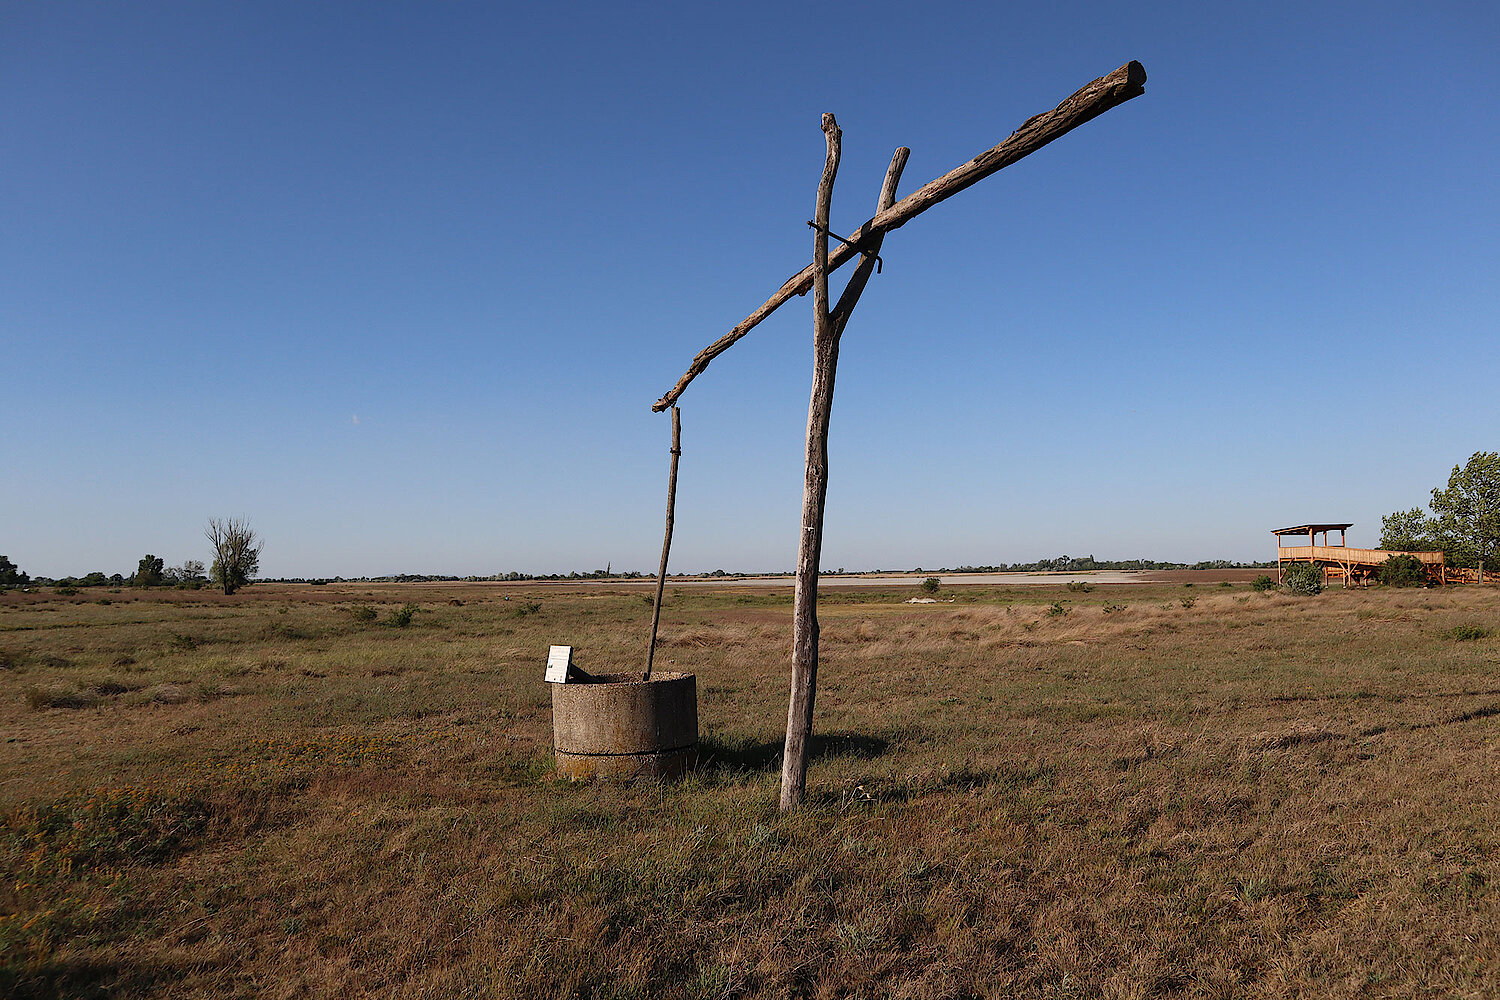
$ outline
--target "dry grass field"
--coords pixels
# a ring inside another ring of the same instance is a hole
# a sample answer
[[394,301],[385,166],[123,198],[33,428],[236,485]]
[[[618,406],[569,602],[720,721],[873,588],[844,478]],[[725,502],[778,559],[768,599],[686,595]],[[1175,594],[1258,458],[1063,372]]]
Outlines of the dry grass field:
[[640,659],[649,613],[643,590],[600,586],[400,585],[254,586],[232,598],[197,591],[6,594],[0,604],[0,996],[216,997],[817,998],[1494,997],[1500,989],[1500,590],[1337,590],[1303,599],[1236,586],[1163,584],[1078,589],[965,587],[944,592],[954,603],[904,605],[914,588],[828,593],[809,808],[786,819],[774,811],[791,639],[788,589],[668,590],[662,659],[698,674],[704,759],[697,775],[677,784],[566,784],[549,774],[550,708],[541,670],[549,643],[573,644],[585,669],[628,668]]

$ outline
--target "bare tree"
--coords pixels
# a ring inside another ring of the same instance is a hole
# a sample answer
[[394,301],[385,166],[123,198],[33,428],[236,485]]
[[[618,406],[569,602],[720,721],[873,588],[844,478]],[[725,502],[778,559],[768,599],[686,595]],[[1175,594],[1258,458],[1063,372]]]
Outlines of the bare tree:
[[258,563],[263,544],[245,518],[209,518],[204,534],[214,547],[215,557],[210,572],[211,581],[222,587],[226,595],[232,594],[238,589],[249,584],[258,571]]

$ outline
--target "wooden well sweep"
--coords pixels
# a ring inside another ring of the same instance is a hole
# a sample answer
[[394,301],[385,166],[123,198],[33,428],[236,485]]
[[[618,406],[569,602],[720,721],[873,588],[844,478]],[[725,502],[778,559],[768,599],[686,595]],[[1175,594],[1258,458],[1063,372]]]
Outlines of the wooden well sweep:
[[[884,236],[922,213],[1109,110],[1144,93],[1146,74],[1140,62],[1132,61],[1082,87],[1049,112],[1032,116],[996,145],[897,201],[895,195],[910,150],[900,146],[893,155],[874,215],[845,239],[830,231],[831,196],[841,155],[841,132],[832,113],[821,116],[826,152],[815,204],[812,263],[788,279],[772,297],[723,336],[698,353],[677,383],[651,406],[657,413],[671,407],[674,421],[674,455],[679,396],[711,362],[792,297],[813,291],[813,380],[807,424],[804,491],[794,595],[791,682],[780,803],[783,812],[796,808],[804,799],[819,650],[817,595],[828,476],[828,442],[831,408],[841,334],[873,271],[879,273]],[[861,261],[835,305],[830,305],[828,275],[855,257]],[[669,501],[667,542],[671,534],[671,506]],[[830,251],[830,238],[841,244]],[[667,564],[664,546],[662,578]]]
[[680,776],[690,769],[697,755],[698,735],[695,675],[689,673],[655,672],[645,681],[639,673],[594,675],[580,682],[552,684],[555,758],[559,773],[572,778],[656,778]]

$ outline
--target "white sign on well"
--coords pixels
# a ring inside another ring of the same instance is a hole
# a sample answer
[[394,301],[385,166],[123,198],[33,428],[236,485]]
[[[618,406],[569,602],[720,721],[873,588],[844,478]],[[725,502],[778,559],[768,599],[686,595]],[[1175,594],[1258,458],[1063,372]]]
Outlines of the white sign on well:
[[573,647],[569,646],[553,645],[549,651],[545,676],[545,681],[549,683],[566,683],[571,663]]

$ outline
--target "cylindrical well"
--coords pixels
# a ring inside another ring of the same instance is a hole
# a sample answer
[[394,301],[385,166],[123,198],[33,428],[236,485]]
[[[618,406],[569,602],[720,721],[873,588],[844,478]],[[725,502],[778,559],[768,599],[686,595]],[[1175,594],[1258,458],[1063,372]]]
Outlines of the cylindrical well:
[[586,681],[551,684],[554,721],[554,746],[558,771],[570,777],[666,777],[682,775],[691,765],[698,743],[695,676],[688,673],[655,673],[648,682],[633,674],[596,675]]

